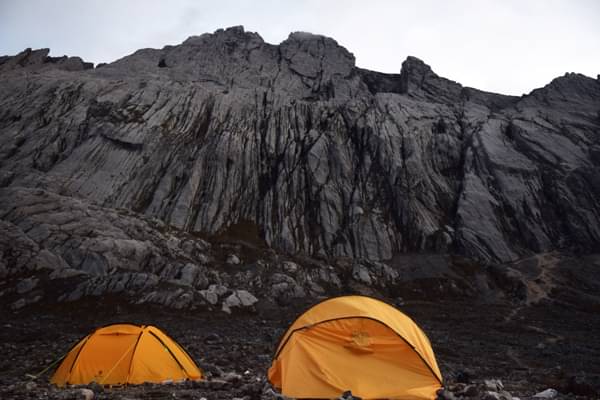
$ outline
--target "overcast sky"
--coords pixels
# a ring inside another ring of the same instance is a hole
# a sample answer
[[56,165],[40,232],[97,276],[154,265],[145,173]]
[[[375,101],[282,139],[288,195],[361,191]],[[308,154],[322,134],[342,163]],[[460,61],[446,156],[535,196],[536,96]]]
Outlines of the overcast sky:
[[307,31],[331,36],[355,55],[358,66],[383,72],[399,72],[403,60],[409,55],[421,58],[438,74],[472,87],[502,93],[520,95],[545,84],[566,72],[579,72],[595,78],[600,72],[600,0],[594,0],[437,0],[291,0],[287,1],[229,0],[175,0],[163,1],[141,0],[0,0],[0,55],[17,53],[27,47],[38,48],[49,47],[53,56],[76,55],[95,63],[112,61],[145,47],[160,48],[168,44],[179,44],[189,36],[235,25],[244,25],[247,30],[256,31],[269,43],[280,43],[292,31]]

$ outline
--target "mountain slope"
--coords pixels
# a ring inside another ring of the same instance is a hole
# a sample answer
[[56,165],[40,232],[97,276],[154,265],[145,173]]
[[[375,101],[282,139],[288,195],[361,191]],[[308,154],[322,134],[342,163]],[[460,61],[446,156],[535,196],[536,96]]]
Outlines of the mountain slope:
[[600,81],[570,73],[521,98],[478,91],[437,76],[425,63],[413,57],[406,58],[400,74],[384,74],[356,68],[353,55],[328,37],[296,32],[278,46],[265,43],[258,35],[236,27],[190,38],[179,46],[142,50],[110,64],[91,69],[78,58],[49,59],[47,50],[27,51],[16,56],[0,58],[0,186],[37,187],[66,196],[85,198],[104,207],[129,209],[191,233],[228,235],[241,227],[249,227],[270,245],[284,252],[388,260],[398,253],[418,251],[453,252],[485,260],[510,261],[526,255],[560,248],[588,252],[600,245]]

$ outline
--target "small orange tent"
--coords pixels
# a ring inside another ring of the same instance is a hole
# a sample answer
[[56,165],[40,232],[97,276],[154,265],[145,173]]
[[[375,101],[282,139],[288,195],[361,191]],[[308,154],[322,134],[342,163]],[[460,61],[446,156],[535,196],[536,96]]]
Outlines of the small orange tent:
[[98,329],[77,343],[65,357],[51,379],[51,383],[61,386],[69,384],[87,384],[93,382],[110,385],[115,384],[140,384],[146,382],[160,383],[173,381],[192,380],[198,380],[202,378],[202,373],[188,354],[173,340],[156,327],[152,326],[139,326],[128,324],[115,324]]
[[297,398],[337,398],[344,392],[350,390],[353,395],[366,399],[435,399],[437,390],[441,388],[442,378],[429,341],[425,334],[411,319],[395,308],[379,300],[362,296],[344,296],[326,300],[310,308],[293,323],[281,339],[268,374],[270,383],[288,397]]

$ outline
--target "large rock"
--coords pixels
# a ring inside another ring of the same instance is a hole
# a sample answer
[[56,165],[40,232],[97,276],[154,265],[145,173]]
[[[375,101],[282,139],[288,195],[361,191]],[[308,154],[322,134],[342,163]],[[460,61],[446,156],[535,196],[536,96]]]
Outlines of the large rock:
[[274,273],[270,279],[271,288],[270,291],[270,298],[274,299],[281,304],[288,304],[293,299],[306,297],[306,293],[303,287],[298,284],[295,279],[288,275],[281,273]]
[[254,304],[258,302],[257,298],[249,292],[245,290],[236,290],[228,296],[222,303],[222,310],[227,313],[231,313],[233,309],[240,309],[238,310],[251,309]]
[[[511,263],[483,265],[464,258],[438,255],[399,255],[390,263],[343,257],[324,259],[300,256],[293,262],[271,250],[257,252],[257,247],[243,241],[213,245],[182,230],[170,229],[159,221],[122,209],[117,210],[95,205],[88,200],[59,195],[45,190],[16,187],[0,188],[0,304],[17,311],[34,304],[77,301],[86,298],[118,298],[136,304],[157,304],[178,309],[253,309],[254,297],[282,305],[299,304],[351,291],[380,297],[436,300],[459,297],[463,299],[480,295],[487,300],[500,299],[527,304],[555,301],[593,312],[600,308],[600,281],[597,273],[600,257],[591,255],[580,259],[554,253],[542,254]],[[235,248],[242,258],[254,262],[232,266],[225,262],[231,248]],[[203,264],[201,257],[213,261]]]
[[[258,34],[236,27],[190,38],[178,46],[142,50],[100,68],[90,70],[75,58],[50,59],[47,50],[28,50],[0,62],[0,186],[33,187],[89,200],[101,206],[133,210],[194,234],[226,234],[240,223],[255,227],[259,240],[286,252],[385,260],[397,253],[419,251],[452,251],[490,261],[509,261],[531,253],[564,247],[586,252],[600,245],[600,119],[600,81],[570,73],[520,98],[472,90],[436,75],[428,65],[412,56],[406,59],[399,74],[383,74],[356,68],[353,55],[330,38],[296,31],[279,45],[266,44]],[[124,237],[82,245],[99,249],[120,248],[119,257],[92,256],[77,246],[61,255],[65,262],[99,276],[126,262],[136,267],[155,251],[149,246]],[[59,215],[52,225],[73,224],[68,215]],[[205,251],[185,245],[187,256]],[[42,220],[35,233],[46,235]],[[5,198],[8,207],[18,200]]]
[[535,394],[532,399],[553,399],[558,397],[558,392],[554,389],[550,388]]

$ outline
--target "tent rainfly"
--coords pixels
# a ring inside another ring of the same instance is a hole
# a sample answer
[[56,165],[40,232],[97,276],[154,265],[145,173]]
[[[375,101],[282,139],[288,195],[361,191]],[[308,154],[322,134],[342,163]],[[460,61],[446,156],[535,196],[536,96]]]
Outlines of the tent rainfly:
[[105,385],[138,384],[147,382],[162,383],[186,380],[200,380],[203,375],[192,359],[183,348],[159,329],[153,326],[140,326],[128,324],[115,324],[98,329],[78,342],[65,357],[51,379],[51,383],[61,386],[72,384],[86,384],[94,382]]
[[315,398],[327,399],[337,398],[349,389],[354,395],[364,399],[396,399],[411,400],[436,399],[436,392],[442,387],[442,377],[429,341],[421,329],[407,316],[395,308],[379,300],[362,296],[343,296],[326,300],[312,307],[298,318],[288,329],[281,339],[268,373],[269,381],[287,397],[304,399]]

